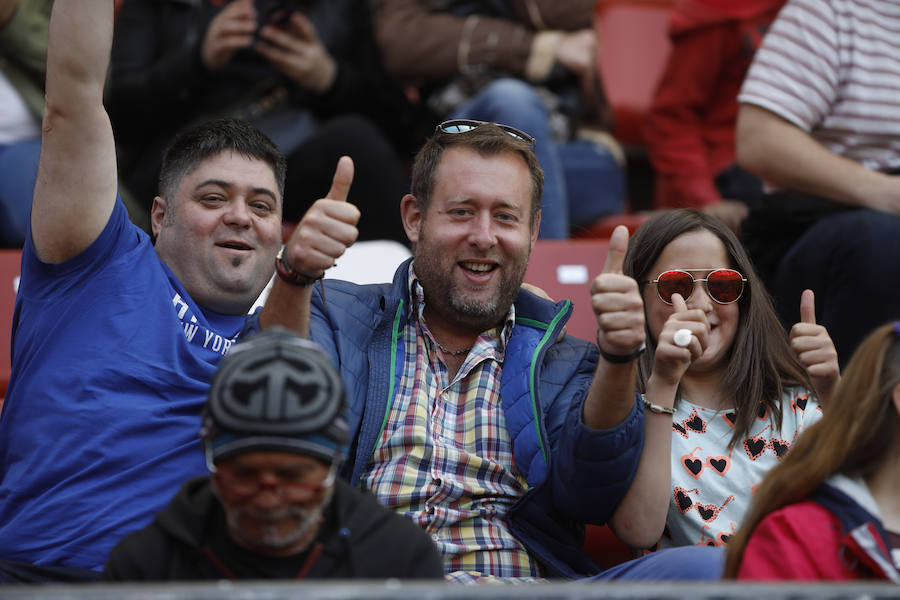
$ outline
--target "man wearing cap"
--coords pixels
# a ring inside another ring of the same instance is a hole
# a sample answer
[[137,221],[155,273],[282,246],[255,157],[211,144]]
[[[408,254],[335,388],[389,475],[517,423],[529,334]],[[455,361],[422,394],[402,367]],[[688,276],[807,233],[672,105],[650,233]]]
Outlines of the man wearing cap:
[[189,480],[166,509],[149,526],[128,536],[112,551],[103,577],[110,580],[286,579],[323,578],[440,578],[443,572],[440,556],[429,537],[407,520],[381,507],[375,499],[334,477],[345,454],[348,437],[343,384],[325,354],[315,345],[283,331],[265,331],[234,347],[215,374],[204,411],[203,442],[211,475]]

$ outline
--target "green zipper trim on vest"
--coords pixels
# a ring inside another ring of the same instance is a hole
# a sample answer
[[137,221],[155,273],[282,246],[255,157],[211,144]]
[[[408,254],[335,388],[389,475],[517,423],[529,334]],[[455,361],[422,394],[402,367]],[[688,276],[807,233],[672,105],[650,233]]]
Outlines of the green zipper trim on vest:
[[539,329],[545,330],[549,328],[548,324],[544,322],[526,318],[521,318],[517,317],[516,322]]
[[[547,344],[556,341],[550,339],[551,333],[555,330],[557,325],[568,311],[571,305],[571,300],[565,300],[561,309],[549,324],[545,324],[541,322],[533,322],[534,326],[545,329],[544,335],[536,348],[531,361],[529,373],[529,390],[534,418],[534,424],[540,448],[545,464],[549,465],[547,452],[540,428],[540,419],[536,395],[537,383],[535,379],[535,375],[537,360],[539,355]],[[532,320],[522,319],[523,324]]]
[[395,375],[397,348],[397,341],[399,337],[399,324],[403,313],[404,301],[401,300],[397,309],[392,327],[390,371],[389,375],[390,379],[389,389],[384,418],[372,451],[372,456],[378,447],[382,436],[386,426],[391,409],[394,396]]

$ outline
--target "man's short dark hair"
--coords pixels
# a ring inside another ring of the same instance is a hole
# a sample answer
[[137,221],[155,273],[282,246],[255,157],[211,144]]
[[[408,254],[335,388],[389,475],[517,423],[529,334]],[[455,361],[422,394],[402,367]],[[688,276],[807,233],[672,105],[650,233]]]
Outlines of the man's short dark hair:
[[171,203],[174,199],[178,187],[182,179],[197,167],[200,162],[226,151],[237,152],[249,158],[261,160],[269,164],[273,171],[279,193],[283,199],[286,171],[286,159],[271,140],[248,122],[236,119],[219,119],[206,122],[180,133],[171,141],[164,154],[159,179],[159,194]]
[[416,155],[412,171],[411,191],[424,215],[427,210],[436,181],[436,174],[445,151],[450,148],[455,147],[470,149],[485,157],[490,157],[505,153],[520,155],[528,167],[532,184],[531,207],[531,225],[534,227],[541,204],[544,180],[544,175],[531,144],[511,135],[493,123],[486,123],[464,133],[446,133],[439,130],[427,140],[425,144]]

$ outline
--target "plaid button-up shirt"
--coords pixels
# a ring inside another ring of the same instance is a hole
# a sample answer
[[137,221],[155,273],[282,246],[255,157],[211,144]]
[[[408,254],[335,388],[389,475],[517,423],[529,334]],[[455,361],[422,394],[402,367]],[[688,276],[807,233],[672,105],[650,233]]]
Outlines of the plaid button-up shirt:
[[509,530],[506,519],[509,508],[525,491],[525,484],[516,467],[498,391],[505,348],[514,324],[515,312],[512,306],[503,326],[481,333],[452,381],[445,364],[439,358],[436,343],[423,318],[426,298],[410,267],[409,280],[412,300],[411,317],[404,331],[405,357],[402,379],[389,412],[384,430],[360,484],[373,492],[382,504],[410,517],[430,534],[444,556],[449,581],[482,581],[497,578],[522,578],[529,581],[541,576],[539,567]]

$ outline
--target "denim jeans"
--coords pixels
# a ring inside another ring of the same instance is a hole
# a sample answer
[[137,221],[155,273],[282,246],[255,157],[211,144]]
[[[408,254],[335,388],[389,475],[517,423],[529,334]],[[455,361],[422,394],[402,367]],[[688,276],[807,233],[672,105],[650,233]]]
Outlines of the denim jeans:
[[579,581],[585,583],[600,581],[709,581],[720,580],[724,571],[725,549],[720,547],[700,546],[684,546],[679,547],[663,549],[612,567],[592,577]]
[[900,216],[869,210],[851,210],[822,218],[814,224],[793,244],[779,264],[772,291],[778,311],[787,328],[800,320],[800,293],[808,288],[815,292],[817,322],[826,327],[838,352],[840,363],[845,366],[856,347],[871,330],[889,321],[900,319],[900,278]]
[[40,152],[40,139],[36,138],[10,144],[0,144],[0,247],[22,247],[28,226]]
[[542,99],[531,85],[518,79],[505,78],[494,81],[469,100],[457,107],[447,118],[465,118],[497,122],[517,128],[533,136],[536,140],[535,151],[545,177],[542,205],[542,220],[539,235],[541,239],[567,239],[572,227],[587,225],[605,215],[621,212],[625,204],[625,181],[623,169],[605,146],[584,140],[556,143],[552,138],[548,112]]

